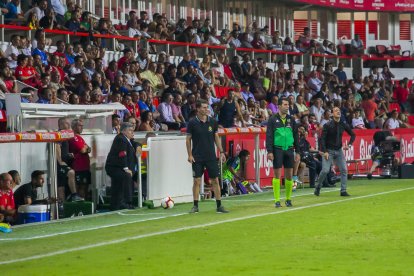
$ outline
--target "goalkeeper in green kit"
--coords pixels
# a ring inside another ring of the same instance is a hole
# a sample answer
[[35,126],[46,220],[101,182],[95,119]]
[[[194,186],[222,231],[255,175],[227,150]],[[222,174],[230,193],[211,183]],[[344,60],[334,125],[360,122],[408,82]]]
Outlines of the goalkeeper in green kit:
[[280,198],[280,179],[282,166],[284,167],[285,187],[286,198],[285,205],[288,207],[292,207],[291,199],[293,183],[292,177],[294,164],[300,157],[297,150],[299,149],[298,140],[298,133],[294,117],[293,117],[288,114],[289,108],[289,102],[285,97],[279,99],[278,103],[279,109],[278,113],[271,116],[268,121],[266,136],[266,148],[268,153],[267,155],[268,159],[273,161],[274,175],[272,182],[275,200],[275,207],[277,208],[281,207]]

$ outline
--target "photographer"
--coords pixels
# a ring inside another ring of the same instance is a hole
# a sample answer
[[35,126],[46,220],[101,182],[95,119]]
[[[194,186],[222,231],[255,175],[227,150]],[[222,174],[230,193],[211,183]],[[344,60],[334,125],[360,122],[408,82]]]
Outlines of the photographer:
[[309,169],[309,176],[310,188],[314,188],[315,186],[316,175],[320,173],[322,167],[321,162],[310,153],[310,151],[314,151],[310,144],[306,139],[308,134],[304,126],[300,126],[298,129],[299,137],[299,153],[301,158],[298,171],[298,175],[300,175],[306,165]]

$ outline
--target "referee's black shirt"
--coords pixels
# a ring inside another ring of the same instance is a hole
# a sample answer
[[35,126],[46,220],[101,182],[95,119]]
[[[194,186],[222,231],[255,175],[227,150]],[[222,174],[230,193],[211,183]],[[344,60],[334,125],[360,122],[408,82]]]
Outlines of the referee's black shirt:
[[328,150],[338,150],[342,148],[342,137],[344,130],[351,136],[350,140],[349,145],[352,145],[355,139],[355,135],[353,131],[348,124],[340,121],[338,122],[332,119],[332,120],[325,124],[323,128],[321,139],[321,144],[320,144],[322,153]]
[[197,116],[190,120],[187,127],[187,133],[192,135],[192,154],[196,162],[212,161],[217,159],[215,148],[215,134],[218,129],[218,125],[216,121],[212,118],[208,117],[206,122],[202,122]]

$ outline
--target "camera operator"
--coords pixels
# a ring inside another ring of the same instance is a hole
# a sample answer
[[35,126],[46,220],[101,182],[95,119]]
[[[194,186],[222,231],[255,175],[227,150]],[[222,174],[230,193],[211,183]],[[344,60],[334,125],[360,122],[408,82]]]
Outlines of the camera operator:
[[400,162],[398,158],[396,158],[394,154],[394,150],[389,148],[389,145],[386,149],[386,146],[382,145],[382,142],[387,141],[393,142],[399,144],[399,141],[396,140],[389,131],[379,131],[374,134],[373,139],[374,143],[371,149],[371,153],[372,165],[370,170],[368,174],[367,173],[367,178],[371,180],[372,178],[372,173],[380,166],[385,166],[388,164],[390,164],[393,172],[397,168]]
[[[300,126],[298,129],[299,137],[299,153],[301,158],[300,160],[299,171],[303,170],[303,167],[307,166],[309,169],[309,176],[310,188],[315,188],[315,185],[316,175],[320,173],[322,167],[321,162],[310,153],[310,151],[314,151],[310,144],[305,138],[309,135],[308,134],[304,126]],[[298,173],[299,176],[302,173]]]

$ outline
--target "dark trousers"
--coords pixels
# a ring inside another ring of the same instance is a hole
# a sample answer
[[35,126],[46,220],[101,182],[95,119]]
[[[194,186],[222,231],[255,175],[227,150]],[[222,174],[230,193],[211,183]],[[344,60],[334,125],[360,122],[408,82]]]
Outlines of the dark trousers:
[[309,177],[310,187],[312,188],[316,187],[315,186],[316,175],[319,174],[322,168],[321,162],[318,160],[313,159],[313,162],[312,162],[307,165],[309,169]]
[[119,168],[112,169],[108,169],[107,172],[111,179],[111,203],[110,201],[111,210],[116,210],[128,208],[132,203],[132,176]]

